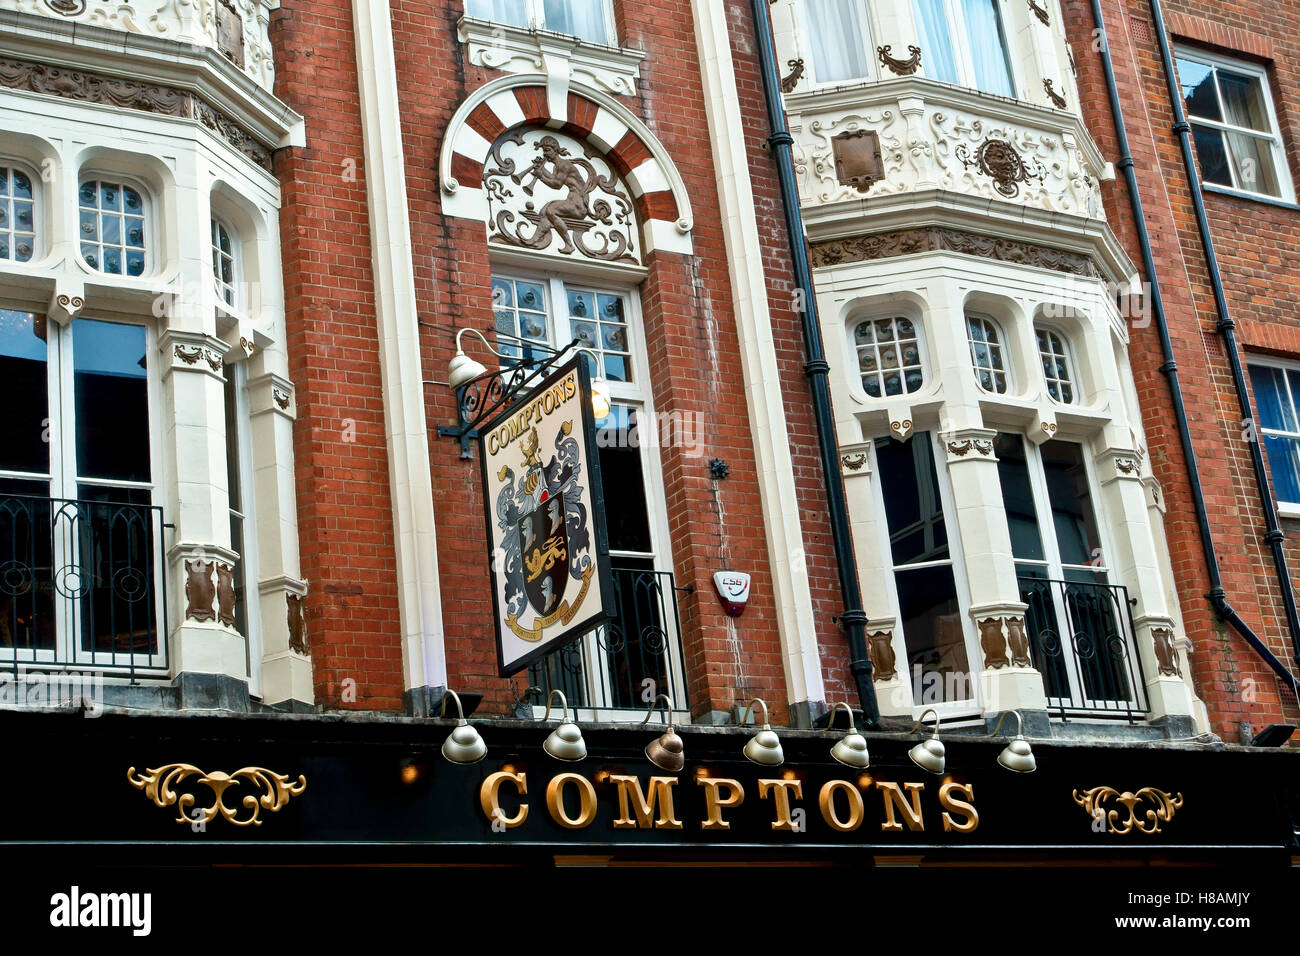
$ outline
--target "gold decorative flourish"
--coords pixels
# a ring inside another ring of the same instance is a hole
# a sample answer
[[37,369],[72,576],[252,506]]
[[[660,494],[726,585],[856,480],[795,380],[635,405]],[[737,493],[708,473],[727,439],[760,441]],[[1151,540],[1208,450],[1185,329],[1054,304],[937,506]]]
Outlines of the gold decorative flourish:
[[[219,816],[237,826],[261,825],[260,813],[263,809],[273,813],[283,808],[291,797],[302,793],[306,786],[305,776],[299,775],[297,782],[291,783],[286,775],[256,767],[243,767],[230,774],[220,771],[206,773],[193,765],[176,763],[138,773],[133,766],[128,769],[127,778],[131,785],[142,790],[159,807],[178,806],[177,823],[207,823]],[[208,786],[216,796],[212,805],[187,815],[187,811],[196,803],[196,797],[191,793],[178,793],[174,787],[196,774],[198,783]],[[224,793],[230,786],[241,786],[241,777],[262,792],[245,795],[241,804],[250,814],[241,820],[237,811],[227,807],[223,801]]]
[[[1109,787],[1093,787],[1081,794],[1078,790],[1073,791],[1073,800],[1095,819],[1104,819],[1107,824],[1108,832],[1122,835],[1132,832],[1136,828],[1140,833],[1160,833],[1160,824],[1170,822],[1176,810],[1182,807],[1184,800],[1181,793],[1173,795],[1155,788],[1145,787],[1135,792],[1121,792]],[[1120,822],[1120,811],[1116,809],[1106,809],[1104,803],[1112,797],[1128,811],[1128,818]],[[1141,818],[1138,814],[1138,805],[1145,800],[1150,800],[1155,809],[1147,809]]]

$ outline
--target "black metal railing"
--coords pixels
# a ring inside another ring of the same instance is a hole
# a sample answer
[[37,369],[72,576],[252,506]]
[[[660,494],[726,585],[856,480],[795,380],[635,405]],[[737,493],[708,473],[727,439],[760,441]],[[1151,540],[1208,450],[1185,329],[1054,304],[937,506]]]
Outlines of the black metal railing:
[[1027,605],[1026,625],[1033,662],[1042,675],[1050,711],[1064,718],[1071,716],[1102,716],[1137,720],[1148,711],[1142,667],[1136,644],[1130,600],[1125,586],[1023,577],[1019,578],[1021,598]]
[[156,506],[97,500],[79,500],[5,494],[0,497],[0,668],[57,668],[82,667],[119,670],[130,674],[166,672],[166,599],[162,576],[162,509]]
[[593,638],[582,638],[537,661],[529,670],[529,683],[549,696],[551,689],[562,690],[571,706],[600,711],[635,710],[645,711],[658,694],[667,694],[675,710],[689,710],[689,701],[683,674],[683,654],[677,602],[677,586],[672,572],[615,567],[612,572],[615,595],[614,620],[598,629]]

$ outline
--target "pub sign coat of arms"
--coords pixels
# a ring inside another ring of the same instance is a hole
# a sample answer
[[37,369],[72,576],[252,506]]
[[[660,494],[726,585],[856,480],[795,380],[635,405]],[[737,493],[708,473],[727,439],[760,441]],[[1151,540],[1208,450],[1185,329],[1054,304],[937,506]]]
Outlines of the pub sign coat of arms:
[[614,607],[588,372],[579,355],[558,369],[479,432],[482,452],[483,484],[500,674],[507,677],[607,621]]

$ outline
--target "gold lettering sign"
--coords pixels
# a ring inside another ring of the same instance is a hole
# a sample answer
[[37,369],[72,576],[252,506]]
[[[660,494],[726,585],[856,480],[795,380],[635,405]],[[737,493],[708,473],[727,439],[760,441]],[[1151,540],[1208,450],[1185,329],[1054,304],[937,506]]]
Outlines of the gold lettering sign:
[[[610,775],[608,779],[618,789],[619,813],[613,824],[615,828],[666,829],[680,830],[684,825],[675,817],[672,788],[678,783],[677,777],[654,776],[650,777],[650,794],[647,798],[637,777],[628,775]],[[659,810],[658,819],[655,819],[656,804]],[[630,810],[636,815],[633,820]]]
[[[721,809],[740,806],[744,801],[744,789],[738,780],[728,778],[696,777],[697,783],[706,788],[705,794],[707,819],[701,823],[701,830],[730,830],[730,823],[721,818]],[[729,792],[728,796],[722,797],[719,791],[725,787]]]
[[[979,816],[973,804],[973,785],[949,781],[942,784],[939,790],[939,801],[944,810],[942,817],[944,830],[965,833],[974,831],[979,825]],[[959,821],[953,818],[952,813],[960,814],[964,819]],[[964,796],[966,800],[960,800],[953,796],[954,793]]]
[[[886,819],[881,826],[881,831],[901,831],[904,825],[896,819],[895,808],[902,812],[909,830],[923,832],[925,828],[919,796],[926,786],[922,783],[903,783],[901,789],[899,784],[889,781],[876,781],[877,788],[883,793]],[[902,788],[906,789],[911,799],[910,806],[903,796]]]
[[[596,814],[596,794],[593,785],[584,776],[570,772],[557,775],[549,782],[546,792],[546,799],[549,812],[555,822],[568,829],[579,829],[587,827],[594,821]],[[564,787],[571,783],[577,786],[579,793],[579,811],[576,817],[569,816],[564,804]]]
[[480,806],[488,820],[508,828],[519,827],[527,818],[530,809],[527,803],[521,802],[518,812],[512,817],[506,817],[501,810],[499,800],[499,791],[502,784],[508,781],[513,784],[520,795],[527,794],[526,774],[507,771],[498,771],[485,778],[480,788]]
[[802,799],[802,782],[796,779],[759,779],[759,799],[767,799],[769,792],[775,792],[775,818],[771,825],[771,829],[777,831],[796,831],[796,826],[791,817],[791,795],[795,799]]
[[[819,804],[822,816],[826,823],[838,832],[852,832],[861,826],[864,816],[864,803],[859,789],[847,780],[830,780],[822,786],[819,796]],[[847,820],[842,820],[836,812],[834,802],[834,793],[843,791],[846,795],[848,800],[849,815]]]

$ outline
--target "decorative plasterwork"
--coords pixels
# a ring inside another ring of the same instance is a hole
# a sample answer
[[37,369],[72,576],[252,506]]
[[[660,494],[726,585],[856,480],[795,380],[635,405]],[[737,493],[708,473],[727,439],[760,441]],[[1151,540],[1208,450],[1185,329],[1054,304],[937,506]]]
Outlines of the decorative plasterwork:
[[911,436],[914,424],[909,411],[905,414],[901,414],[895,411],[891,411],[889,416],[890,434],[897,441],[905,441]]
[[456,26],[459,41],[468,44],[468,59],[471,64],[514,74],[564,71],[576,82],[617,95],[635,96],[643,52],[587,42],[572,36],[463,17]]
[[1025,605],[1007,605],[970,609],[977,626],[985,670],[998,670],[1008,667],[1033,668],[1024,615]]
[[[1108,833],[1122,835],[1135,831],[1143,833],[1158,833],[1161,829],[1161,824],[1171,822],[1176,810],[1183,806],[1184,799],[1181,793],[1173,794],[1151,787],[1144,787],[1135,792],[1121,791],[1106,786],[1092,787],[1082,793],[1076,789],[1073,793],[1073,799],[1088,815],[1096,820],[1105,821]],[[1121,810],[1107,809],[1105,805],[1112,798],[1128,811],[1127,818],[1120,820]],[[1151,806],[1139,815],[1140,805],[1150,800]]]
[[871,443],[867,442],[840,446],[840,459],[843,478],[868,477],[872,474],[870,451]]
[[80,71],[66,70],[46,65],[0,57],[0,87],[33,92],[81,101],[195,120],[224,140],[233,148],[264,169],[271,170],[271,150],[240,125],[193,94],[167,86]]
[[625,181],[640,227],[644,254],[654,250],[690,254],[693,223],[689,198],[682,180],[664,147],[637,116],[615,99],[596,90],[570,84],[567,77],[548,74],[527,74],[497,78],[472,92],[457,109],[448,126],[440,159],[440,180],[445,214],[488,222],[490,209],[483,176],[493,144],[505,133],[521,127],[547,128],[591,145]]
[[288,380],[271,372],[250,380],[248,384],[250,415],[254,416],[270,412],[292,419],[296,417],[296,395],[294,385]]
[[895,58],[891,55],[892,45],[885,45],[877,48],[878,57],[881,65],[897,76],[909,76],[915,74],[922,64],[922,51],[920,47],[915,45],[909,45],[908,50],[910,55],[908,59]]
[[799,81],[805,75],[805,63],[802,58],[789,60],[787,65],[790,67],[790,73],[780,79],[780,87],[783,93],[789,93],[793,92]]
[[994,460],[994,444],[990,437],[963,436],[954,438],[945,438],[945,447],[949,462],[967,460]]
[[1095,455],[1098,482],[1106,484],[1117,479],[1125,479],[1142,482],[1142,453],[1135,450],[1119,448],[1108,448]]
[[[984,198],[1104,221],[1099,183],[1109,174],[1105,161],[1076,116],[1046,106],[982,98],[914,75],[844,91],[799,92],[787,97],[800,197],[805,206],[839,203],[859,198],[854,190],[837,181],[831,140],[842,132],[868,128],[879,135],[885,178],[871,188],[872,197],[934,189],[964,193]],[[852,215],[862,215],[859,207],[853,207]]]
[[892,629],[870,630],[867,635],[870,657],[873,669],[873,680],[878,682],[892,680],[898,677],[895,652],[892,645],[893,637]]
[[[302,794],[307,786],[305,776],[300,774],[296,782],[290,782],[289,776],[258,767],[244,767],[228,774],[222,771],[204,772],[192,764],[174,763],[137,773],[134,765],[127,770],[127,780],[134,787],[141,790],[159,807],[177,806],[178,810],[177,823],[199,825],[214,821],[218,816],[236,826],[261,826],[261,810],[275,813],[282,809],[292,797]],[[197,797],[192,793],[178,793],[176,787],[191,776],[198,776],[195,782],[210,788],[214,798],[211,804],[205,807],[196,807]],[[252,791],[238,803],[249,815],[240,818],[240,810],[227,807],[223,801],[225,790],[232,788],[249,787]]]
[[65,325],[73,320],[84,306],[84,283],[70,283],[66,280],[60,279],[47,307],[47,316],[61,325]]
[[1036,18],[1045,26],[1050,26],[1050,20],[1049,13],[1046,6],[1041,6],[1033,0],[1028,0],[1028,4],[1030,9]]
[[272,90],[274,82],[274,64],[271,44],[268,36],[270,11],[274,4],[260,0],[225,0],[230,13],[239,20],[242,50],[226,52],[219,40],[217,0],[67,0],[0,0],[0,10],[7,9],[129,33],[165,39],[220,50],[244,73],[266,90]]
[[517,128],[503,134],[493,144],[482,178],[489,205],[489,242],[582,259],[639,264],[640,260],[632,202],[608,159],[588,145],[554,130]]
[[1044,89],[1051,103],[1058,109],[1063,110],[1067,108],[1067,102],[1064,96],[1057,92],[1054,88],[1054,81],[1049,78],[1043,80]]
[[937,251],[953,252],[1091,278],[1099,278],[1101,273],[1092,257],[1024,242],[936,227],[917,229],[908,229],[820,242],[811,246],[813,266],[821,267]]
[[214,605],[216,594],[216,588],[213,581],[214,562],[198,558],[184,561],[186,576],[184,590],[187,602],[184,614],[186,621],[196,621],[205,622],[214,620],[216,616]]
[[1168,627],[1152,627],[1151,632],[1158,669],[1159,676],[1181,677],[1180,657],[1173,630]]
[[306,656],[310,656],[310,646],[308,642],[304,609],[304,596],[287,591],[286,595],[288,635],[288,646],[291,651]]

